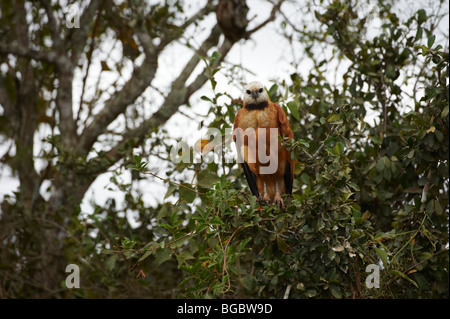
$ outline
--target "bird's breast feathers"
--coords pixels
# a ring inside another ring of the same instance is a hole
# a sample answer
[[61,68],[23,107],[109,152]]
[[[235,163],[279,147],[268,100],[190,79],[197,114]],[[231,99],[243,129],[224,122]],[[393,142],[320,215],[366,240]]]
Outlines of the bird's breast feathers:
[[269,103],[269,106],[263,109],[257,109],[249,110],[243,107],[239,112],[239,127],[245,130],[248,128],[258,129],[256,128],[264,128],[277,127],[276,118],[277,120],[277,113],[274,107]]

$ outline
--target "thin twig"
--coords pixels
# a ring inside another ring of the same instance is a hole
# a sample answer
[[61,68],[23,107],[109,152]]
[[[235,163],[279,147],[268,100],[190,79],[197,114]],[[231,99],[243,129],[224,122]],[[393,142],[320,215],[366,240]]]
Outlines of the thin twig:
[[[159,246],[154,248],[146,248],[151,244],[155,242],[151,242],[146,244],[143,248],[137,249],[130,249],[122,248],[121,250],[113,249],[104,249],[100,248],[105,252],[114,253],[122,253],[126,251],[133,252],[143,252],[154,251],[160,248]],[[185,238],[195,234],[197,232],[194,230],[180,237],[169,242],[164,244],[165,247],[169,247],[173,244]]]
[[178,186],[181,187],[185,188],[200,195],[204,194],[205,193],[199,192],[191,188],[173,181],[172,181],[168,179],[163,178],[159,176],[154,173],[147,171],[146,172],[142,172],[142,173],[151,175],[152,176],[164,181]]
[[268,18],[260,24],[254,28],[246,32],[245,37],[247,38],[253,33],[254,33],[262,28],[267,24],[275,19],[277,11],[279,11],[282,3],[284,2],[284,0],[280,0],[275,4],[274,5]]

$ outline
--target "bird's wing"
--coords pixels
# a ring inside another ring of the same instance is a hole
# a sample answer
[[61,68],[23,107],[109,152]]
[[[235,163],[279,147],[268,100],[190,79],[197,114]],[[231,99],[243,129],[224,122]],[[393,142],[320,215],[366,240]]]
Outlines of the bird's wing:
[[290,125],[287,117],[285,113],[281,107],[277,104],[273,103],[278,115],[278,124],[280,131],[280,135],[283,137],[288,137],[293,138],[293,133],[290,127]]
[[[280,130],[280,136],[285,137],[293,138],[293,133],[290,126],[288,119],[285,113],[282,108],[278,105],[274,103],[274,106],[277,111],[278,119],[278,126]],[[291,158],[290,152],[287,152],[286,164],[285,169],[284,178],[286,189],[286,194],[292,194],[292,190],[294,174],[294,162]]]
[[[251,170],[248,164],[244,160],[243,154],[241,154],[241,147],[237,146],[239,147],[236,147],[237,151],[238,161],[243,169],[245,177],[247,181],[251,191],[254,196],[259,197],[259,192],[257,186],[256,176]],[[236,115],[234,123],[234,130],[239,127],[239,118],[240,116],[239,111]],[[240,141],[239,136],[238,137],[239,131],[235,131],[235,134],[233,134],[233,138],[237,145],[239,145],[236,140]]]

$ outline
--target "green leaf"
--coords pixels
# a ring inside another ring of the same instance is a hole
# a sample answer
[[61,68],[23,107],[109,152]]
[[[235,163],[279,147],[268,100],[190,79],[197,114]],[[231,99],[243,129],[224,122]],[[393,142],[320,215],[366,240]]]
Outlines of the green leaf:
[[370,211],[366,210],[362,216],[363,221],[364,220],[368,220],[369,219],[371,215]]
[[126,169],[138,170],[138,167],[134,164],[128,164],[126,167]]
[[252,209],[253,210],[257,208],[258,207],[257,203],[257,199],[256,196],[250,196],[249,198],[249,202],[250,206]]
[[125,249],[131,249],[135,246],[136,242],[136,241],[131,240],[126,237],[124,237],[124,238],[121,242],[122,247]]
[[241,278],[240,279],[241,284],[243,285],[245,289],[251,292],[255,289],[257,283],[255,277],[250,275],[246,275]]
[[431,35],[428,39],[427,44],[428,48],[430,48],[430,50],[435,41],[435,35]]
[[276,236],[278,237],[276,237],[278,249],[280,249],[283,253],[287,253],[290,249],[290,248],[286,243],[284,239],[279,235]]
[[349,193],[344,193],[343,196],[343,200],[346,201],[355,193],[351,192],[347,192]]
[[302,139],[298,139],[297,142],[303,146],[307,148],[309,148],[309,142],[306,140]]
[[344,145],[340,142],[338,142],[333,148],[333,152],[337,155],[339,156],[343,154],[344,152]]
[[296,120],[300,121],[300,116],[298,112],[298,108],[296,102],[292,101],[287,103],[287,107],[289,108],[290,112],[294,117]]
[[155,242],[153,242],[147,247],[147,251],[139,258],[138,262],[140,262],[144,260],[150,256],[154,254],[155,254],[155,250],[153,250],[157,247],[160,247],[160,244]]
[[405,274],[395,269],[393,269],[389,271],[389,273],[395,276],[397,276],[405,279],[411,283],[417,288],[419,289],[419,287],[417,283],[413,280],[410,278]]
[[349,186],[355,190],[356,191],[360,191],[360,190],[359,186],[355,183],[351,181],[348,181],[347,184]]
[[423,34],[423,29],[419,26],[417,29],[415,39],[415,41],[417,41],[421,39]]
[[437,215],[442,215],[444,211],[443,208],[438,200],[434,200],[434,209]]
[[210,79],[210,80],[212,87],[212,88],[214,91],[217,84],[217,81],[213,78]]
[[164,200],[171,196],[173,193],[178,187],[178,186],[172,184],[172,185],[169,186],[167,191],[164,197]]
[[335,285],[331,285],[330,288],[331,293],[335,298],[340,299],[342,298],[342,293],[339,287]]
[[446,117],[449,113],[449,106],[447,105],[443,110],[441,113],[441,118],[442,118]]
[[340,114],[331,114],[327,119],[328,123],[336,125],[344,123],[343,122],[342,118],[341,120]]
[[209,188],[211,187],[221,179],[215,174],[208,170],[203,170],[199,172],[197,176],[197,184],[202,187],[205,188]]
[[423,9],[421,9],[417,11],[417,17],[418,15],[417,19],[419,24],[423,23],[427,18],[426,11]]
[[221,55],[221,54],[216,51],[214,51],[209,59],[210,66],[212,66],[220,59]]
[[181,184],[186,187],[179,187],[179,191],[181,199],[182,199],[188,203],[192,203],[196,197],[196,193],[191,185],[187,183],[185,183]]
[[[217,72],[221,70],[222,68],[219,67],[219,68],[214,69],[211,74],[214,76]],[[217,97],[221,95],[217,94]]]
[[106,265],[108,270],[111,271],[115,268],[115,266],[117,259],[117,255],[113,255],[106,260]]
[[388,265],[388,256],[385,250],[375,247],[374,246],[374,250],[375,250],[377,254],[380,258],[382,260],[383,264],[383,265],[386,269]]
[[385,163],[383,159],[384,158],[380,158],[377,163],[376,168],[377,171],[379,172],[383,171],[385,166],[384,167]]
[[273,84],[269,90],[268,93],[269,97],[271,101],[276,102],[277,100],[278,85],[277,84]]
[[158,265],[160,265],[164,262],[171,258],[171,254],[170,250],[166,249],[164,249],[160,248],[156,250],[155,255]]
[[252,238],[253,237],[249,237],[245,239],[239,244],[238,251],[239,252],[240,252],[244,249],[247,244]]
[[395,78],[396,73],[395,70],[395,66],[392,64],[388,64],[386,68],[385,74],[387,75],[385,76],[392,79]]
[[308,95],[313,96],[317,96],[317,93],[314,88],[310,87],[306,87],[302,88],[302,91],[306,93]]
[[418,179],[418,185],[421,186],[425,186],[428,181],[429,181],[427,177],[422,177]]
[[310,176],[305,172],[303,172],[300,176],[300,180],[305,184],[307,185],[310,184]]

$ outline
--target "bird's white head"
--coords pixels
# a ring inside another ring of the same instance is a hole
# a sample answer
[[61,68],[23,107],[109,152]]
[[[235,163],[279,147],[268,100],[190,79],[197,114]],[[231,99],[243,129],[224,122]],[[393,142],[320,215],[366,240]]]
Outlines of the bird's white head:
[[244,95],[244,106],[248,109],[263,109],[268,105],[269,99],[268,95],[263,86],[260,82],[255,81],[247,84],[245,88]]

